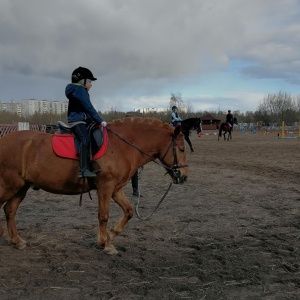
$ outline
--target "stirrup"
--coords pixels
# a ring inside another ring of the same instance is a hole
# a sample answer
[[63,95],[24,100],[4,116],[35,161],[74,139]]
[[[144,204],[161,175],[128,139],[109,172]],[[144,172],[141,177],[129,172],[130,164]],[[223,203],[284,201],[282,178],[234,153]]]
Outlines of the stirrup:
[[90,171],[91,170],[86,169],[83,171],[79,171],[78,178],[86,178],[97,177],[97,173],[96,175],[95,173]]

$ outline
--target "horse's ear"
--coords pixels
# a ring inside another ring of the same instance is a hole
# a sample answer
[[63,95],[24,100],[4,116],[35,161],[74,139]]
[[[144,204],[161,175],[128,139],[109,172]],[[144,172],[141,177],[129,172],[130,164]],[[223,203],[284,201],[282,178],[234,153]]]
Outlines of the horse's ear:
[[176,137],[181,131],[181,125],[177,125],[175,128],[174,133],[174,137]]

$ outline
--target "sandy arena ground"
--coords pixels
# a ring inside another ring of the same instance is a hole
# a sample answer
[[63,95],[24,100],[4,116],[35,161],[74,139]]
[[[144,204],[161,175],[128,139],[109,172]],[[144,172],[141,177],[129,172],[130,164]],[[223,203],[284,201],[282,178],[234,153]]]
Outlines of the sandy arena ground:
[[[30,190],[18,211],[17,222],[20,234],[29,244],[27,248],[18,250],[9,245],[5,237],[0,238],[0,299],[62,299],[66,300],[97,299],[105,300],[120,299],[178,299],[215,300],[260,299],[269,300],[300,299],[300,139],[278,140],[276,133],[266,134],[244,135],[234,131],[232,141],[217,141],[217,135],[205,135],[199,139],[194,131],[191,137],[196,153],[187,152],[190,174],[187,184],[177,186],[173,185],[164,202],[149,220],[143,221],[134,216],[122,234],[115,239],[114,244],[119,251],[119,256],[106,256],[96,243],[97,223],[97,203],[95,191],[92,200],[84,194],[83,206],[79,208],[79,196],[63,196]],[[145,216],[152,211],[164,193],[170,181],[161,167],[153,163],[145,166],[140,181],[143,196],[140,205],[140,214]],[[112,202],[111,209],[111,223],[119,217],[121,210]],[[137,200],[131,196],[131,188],[128,184],[126,191],[133,205]]]

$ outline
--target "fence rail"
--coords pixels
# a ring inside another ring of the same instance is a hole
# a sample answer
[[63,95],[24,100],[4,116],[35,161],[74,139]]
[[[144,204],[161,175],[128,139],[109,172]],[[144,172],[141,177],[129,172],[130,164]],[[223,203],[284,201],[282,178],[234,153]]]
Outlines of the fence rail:
[[[27,129],[35,131],[46,132],[46,125],[30,125],[27,123],[19,123],[17,124],[0,124],[0,137],[2,137],[7,134],[12,132],[22,130]],[[26,125],[28,126],[23,126]]]

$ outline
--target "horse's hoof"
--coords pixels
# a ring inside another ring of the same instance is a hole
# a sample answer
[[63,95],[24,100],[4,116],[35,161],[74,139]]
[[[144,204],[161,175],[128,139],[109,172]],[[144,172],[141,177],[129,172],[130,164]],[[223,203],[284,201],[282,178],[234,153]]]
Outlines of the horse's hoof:
[[104,249],[104,253],[110,255],[117,255],[118,253],[118,252],[115,247],[111,244],[107,245],[106,245]]
[[20,238],[19,239],[17,243],[13,243],[14,247],[21,250],[22,249],[24,249],[27,245],[26,241]]
[[26,248],[27,246],[26,241],[25,244],[16,245],[16,248],[20,250]]

